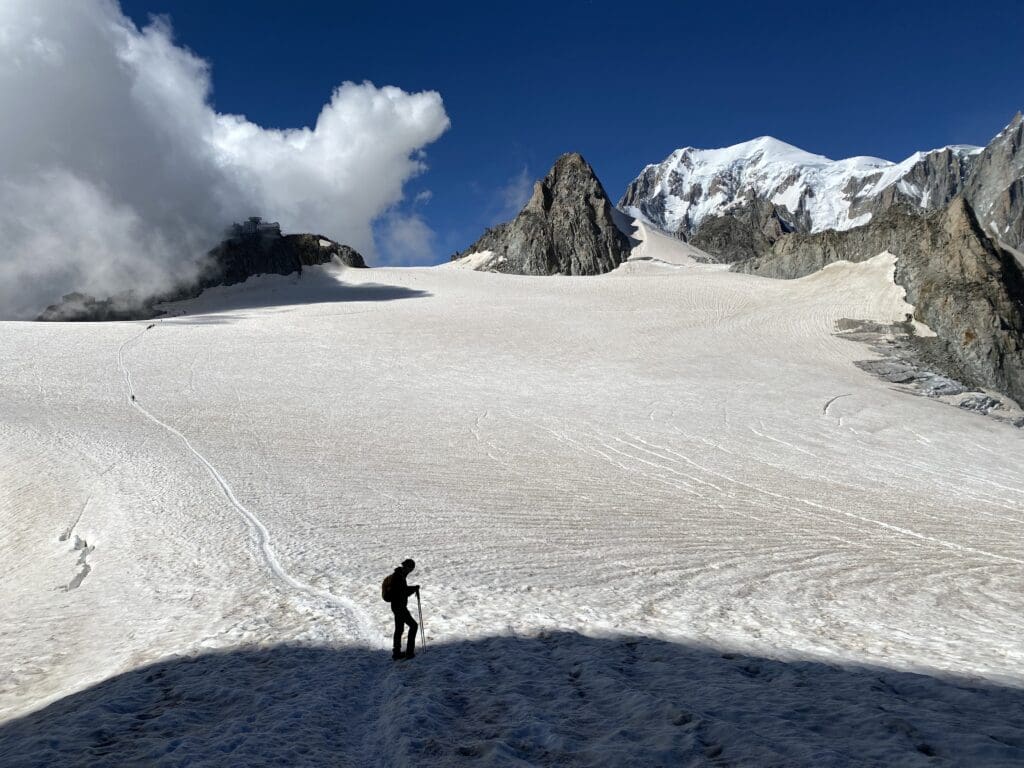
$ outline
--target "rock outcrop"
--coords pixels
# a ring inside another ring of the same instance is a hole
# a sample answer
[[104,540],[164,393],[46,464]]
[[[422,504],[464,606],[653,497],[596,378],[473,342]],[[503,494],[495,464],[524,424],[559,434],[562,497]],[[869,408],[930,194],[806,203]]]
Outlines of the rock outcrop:
[[1015,249],[1024,250],[1024,118],[1019,112],[1010,124],[986,146],[975,162],[975,167],[964,193],[985,229],[995,238]]
[[161,313],[153,307],[155,300],[142,298],[132,293],[121,294],[103,299],[97,299],[93,296],[79,292],[73,292],[63,296],[60,302],[48,306],[36,319],[37,321],[56,322],[100,322],[148,319],[156,317]]
[[211,263],[199,281],[201,289],[219,285],[229,285],[244,281],[252,276],[262,274],[277,274],[284,275],[301,272],[303,267],[331,263],[336,259],[347,266],[362,268],[366,266],[362,256],[353,249],[317,234],[295,234],[276,237],[265,237],[258,235],[235,237],[224,241],[210,252]]
[[474,260],[477,268],[508,273],[530,275],[593,275],[608,272],[628,258],[631,248],[629,240],[615,224],[611,203],[590,165],[576,152],[561,156],[544,179],[535,183],[531,198],[515,219],[487,230],[477,242],[452,258],[456,260],[479,254],[490,253],[488,258]]
[[729,215],[706,219],[696,233],[686,239],[694,246],[714,256],[722,262],[731,263],[766,253],[774,241],[783,234],[794,230],[777,206],[755,199],[748,203],[733,209]]
[[237,284],[259,274],[275,274],[284,275],[301,272],[303,267],[339,262],[351,267],[364,268],[365,263],[361,255],[350,247],[316,234],[272,235],[253,234],[231,237],[209,252],[207,265],[196,282],[175,288],[157,295],[142,297],[130,293],[101,299],[77,292],[65,295],[60,302],[49,306],[36,319],[42,321],[99,321],[149,319],[161,315],[156,304],[193,298],[207,288]]
[[790,279],[805,276],[836,260],[863,261],[887,250],[897,256],[896,281],[907,290],[907,301],[915,307],[915,319],[929,326],[938,336],[916,339],[923,357],[941,372],[973,386],[987,387],[1006,394],[1024,404],[1024,280],[1019,263],[985,233],[964,197],[958,197],[945,209],[925,215],[904,207],[893,207],[874,218],[869,224],[855,229],[807,234],[792,233],[781,236],[764,254],[735,264],[734,271],[776,278]]

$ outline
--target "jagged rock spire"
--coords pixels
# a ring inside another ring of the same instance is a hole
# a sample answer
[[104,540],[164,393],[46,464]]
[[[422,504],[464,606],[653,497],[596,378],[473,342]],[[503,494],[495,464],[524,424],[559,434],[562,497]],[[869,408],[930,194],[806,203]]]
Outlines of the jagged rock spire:
[[489,251],[494,255],[485,262],[485,268],[509,273],[535,275],[593,275],[611,271],[628,257],[631,247],[629,240],[615,224],[611,202],[592,168],[579,153],[568,153],[560,156],[545,178],[536,182],[530,199],[515,219],[490,229],[475,243],[455,258]]

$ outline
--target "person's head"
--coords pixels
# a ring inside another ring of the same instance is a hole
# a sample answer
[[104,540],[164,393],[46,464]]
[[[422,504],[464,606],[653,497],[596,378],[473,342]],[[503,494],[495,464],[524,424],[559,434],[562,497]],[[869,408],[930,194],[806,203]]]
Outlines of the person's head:
[[411,558],[403,561],[401,565],[406,574],[411,573],[414,569],[416,564]]

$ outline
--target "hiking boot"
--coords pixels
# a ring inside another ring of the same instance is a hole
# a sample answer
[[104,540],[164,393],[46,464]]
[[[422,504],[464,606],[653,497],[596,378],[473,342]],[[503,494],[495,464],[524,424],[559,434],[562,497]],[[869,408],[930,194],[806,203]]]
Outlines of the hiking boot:
[[408,652],[403,655],[404,660],[405,659],[410,659],[414,658],[416,654],[413,652]]
[[394,652],[391,658],[395,661],[402,660],[407,658],[406,654],[399,652]]

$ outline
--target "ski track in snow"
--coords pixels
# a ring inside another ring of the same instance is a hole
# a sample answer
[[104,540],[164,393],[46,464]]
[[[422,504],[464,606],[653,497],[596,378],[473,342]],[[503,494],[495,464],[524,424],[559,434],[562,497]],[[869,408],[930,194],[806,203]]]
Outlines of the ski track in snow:
[[[822,505],[806,499],[802,499],[768,491],[764,489],[748,485],[753,490],[789,502],[795,502],[845,516],[907,536],[930,542],[951,550],[959,552],[969,552],[991,558],[995,560],[1024,565],[1024,560],[1005,556],[983,550],[960,545],[934,537],[925,535],[903,527],[893,525],[842,510]],[[670,472],[676,472],[673,469],[644,460],[631,457],[646,464],[663,469]],[[812,455],[808,452],[777,439],[776,442]],[[760,436],[765,436],[751,428],[751,431]],[[668,451],[672,451],[660,446],[655,446]],[[860,532],[864,533],[866,529],[860,528]]]
[[349,599],[314,587],[292,576],[282,565],[273,547],[270,534],[264,523],[239,500],[225,478],[207,458],[197,450],[185,435],[150,412],[137,399],[130,372],[124,360],[125,350],[140,340],[151,329],[147,327],[127,340],[118,348],[117,359],[127,390],[128,403],[150,421],[177,437],[189,452],[202,464],[227,500],[242,516],[250,528],[265,564],[272,575],[291,590],[326,603],[341,611],[343,617],[348,623],[355,637],[373,645],[380,645],[380,636],[373,623],[362,609]]

